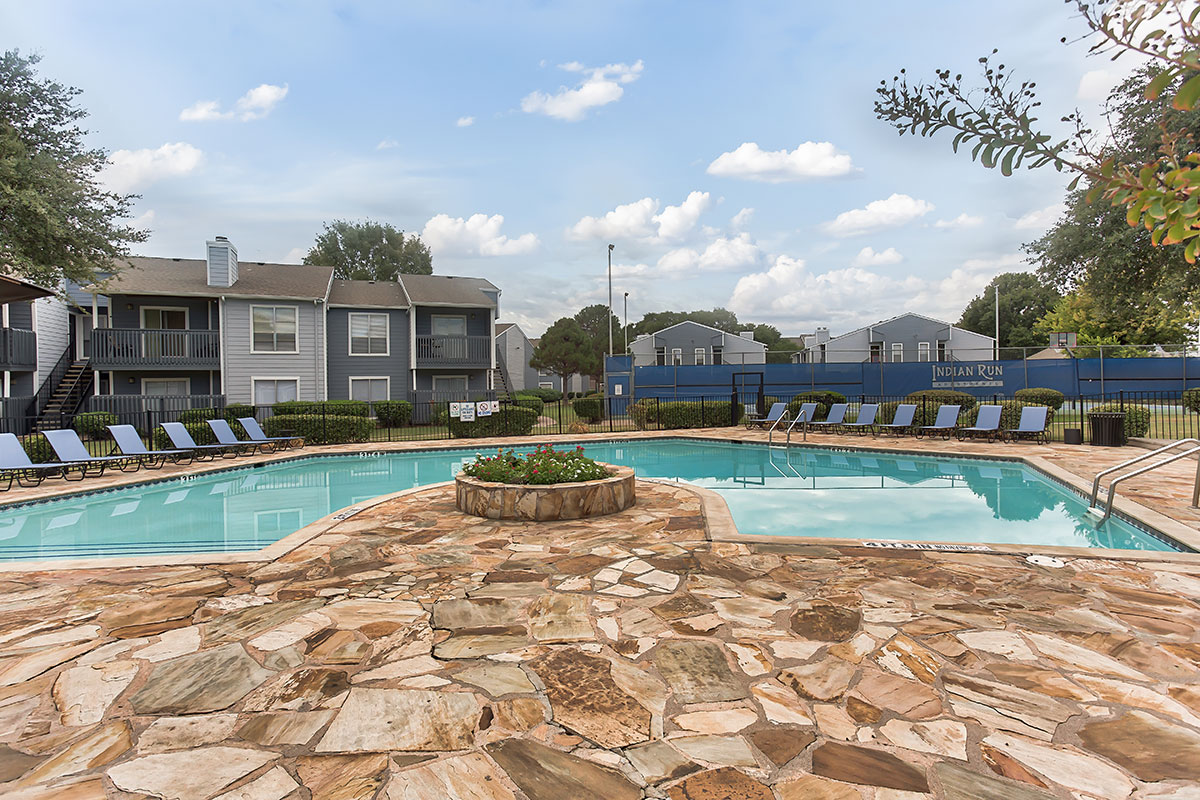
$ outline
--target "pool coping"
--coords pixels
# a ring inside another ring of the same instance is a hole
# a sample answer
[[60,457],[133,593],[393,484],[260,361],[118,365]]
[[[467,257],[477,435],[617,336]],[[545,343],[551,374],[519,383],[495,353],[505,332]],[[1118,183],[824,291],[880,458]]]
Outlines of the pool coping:
[[[1187,563],[1200,563],[1200,532],[1158,511],[1118,494],[1112,510],[1136,525],[1154,530],[1196,552],[1122,550],[1118,549],[985,543],[989,550],[978,549],[981,543],[905,539],[899,540],[745,534],[738,531],[725,500],[714,491],[680,480],[641,477],[637,480],[684,488],[695,493],[702,501],[708,541],[721,542],[864,548],[867,542],[902,542],[925,547],[895,549],[922,549],[983,555],[1000,554],[1039,555],[1071,559],[1090,558]],[[385,494],[341,508],[258,550],[170,555],[122,556],[0,562],[0,573],[29,573],[62,570],[152,567],[272,562],[355,515],[380,504],[415,493],[453,484],[453,479]],[[759,446],[975,460],[996,460],[1023,464],[1087,498],[1091,487],[1079,476],[1034,454],[976,454],[805,442],[783,445],[691,433],[665,431],[622,437],[619,432],[590,439],[575,438],[547,441],[547,437],[513,437],[510,446],[649,441],[671,439]],[[471,449],[469,444],[447,441],[420,445],[331,452],[287,452],[239,464],[231,460],[205,462],[202,468],[183,475],[164,476],[93,489],[62,488],[45,497],[0,503],[0,511],[16,507],[222,473],[253,469],[292,461],[328,457],[362,458],[370,455]],[[882,556],[893,548],[878,547]]]

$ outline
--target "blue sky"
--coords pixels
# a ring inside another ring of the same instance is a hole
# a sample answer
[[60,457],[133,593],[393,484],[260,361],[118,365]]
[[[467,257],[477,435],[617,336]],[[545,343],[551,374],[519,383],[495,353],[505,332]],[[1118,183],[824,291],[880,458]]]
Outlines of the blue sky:
[[140,254],[200,258],[206,238],[229,235],[244,260],[299,261],[325,220],[373,218],[422,234],[433,249],[435,273],[485,276],[503,288],[502,315],[536,335],[553,320],[606,297],[606,244],[614,242],[614,307],[628,291],[631,321],[649,311],[726,306],[747,321],[770,322],[791,336],[824,324],[837,333],[908,310],[951,319],[998,272],[1023,268],[1019,245],[1039,236],[1054,218],[1067,178],[1046,169],[1005,178],[950,152],[949,140],[902,138],[872,114],[875,87],[902,67],[919,77],[943,66],[968,73],[993,46],[1022,78],[1036,78],[1050,120],[1077,106],[1095,116],[1104,93],[1130,65],[1087,56],[1085,43],[1059,44],[1084,32],[1066,4],[1047,0],[859,2],[562,2],[296,3],[2,2],[4,46],[42,54],[41,74],[81,88],[93,141],[113,153],[107,183],[142,195],[135,213],[151,235]]

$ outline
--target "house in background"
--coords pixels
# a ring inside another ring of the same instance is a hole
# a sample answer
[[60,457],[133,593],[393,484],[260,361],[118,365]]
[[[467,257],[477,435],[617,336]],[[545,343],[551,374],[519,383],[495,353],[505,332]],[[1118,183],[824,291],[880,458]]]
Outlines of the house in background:
[[52,401],[50,388],[56,368],[68,362],[68,313],[66,304],[50,290],[19,278],[0,274],[0,412],[6,421],[5,430],[24,434],[29,424],[28,416],[35,416]]
[[540,339],[530,339],[516,323],[496,323],[496,344],[499,369],[496,385],[497,390],[511,394],[527,389],[540,388],[553,389],[564,392],[584,392],[591,388],[592,381],[589,377],[577,374],[570,376],[564,389],[562,379],[553,373],[531,367],[529,361]]
[[635,366],[750,364],[766,364],[766,344],[753,340],[753,331],[745,331],[736,334],[727,332],[689,320],[668,327],[654,333],[641,335],[629,345]]
[[805,349],[793,356],[793,363],[839,363],[872,362],[893,363],[992,360],[995,356],[995,338],[969,331],[947,322],[910,312],[863,327],[835,337],[830,337],[827,328],[819,328],[807,343]]

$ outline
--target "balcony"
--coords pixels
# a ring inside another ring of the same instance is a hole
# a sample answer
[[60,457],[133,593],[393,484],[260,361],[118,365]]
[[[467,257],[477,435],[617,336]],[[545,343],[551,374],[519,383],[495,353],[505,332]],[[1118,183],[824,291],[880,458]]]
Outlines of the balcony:
[[37,337],[33,331],[11,328],[0,328],[0,371],[35,371],[37,363]]
[[169,370],[214,370],[220,368],[220,340],[218,331],[206,330],[177,330],[100,328],[92,331],[92,366],[99,370],[144,369]]
[[416,337],[416,368],[491,368],[493,341],[490,336],[453,336],[420,335]]

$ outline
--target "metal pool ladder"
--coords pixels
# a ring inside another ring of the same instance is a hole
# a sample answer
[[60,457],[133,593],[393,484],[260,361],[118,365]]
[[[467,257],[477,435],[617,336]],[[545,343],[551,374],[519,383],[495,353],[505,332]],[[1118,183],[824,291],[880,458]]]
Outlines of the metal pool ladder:
[[[1120,482],[1149,472],[1170,463],[1200,452],[1200,440],[1193,438],[1179,440],[1099,472],[1094,479],[1089,503],[1088,514],[1097,519],[1097,525],[1103,524],[1111,515],[1117,486]],[[1140,463],[1184,445],[1190,445],[1189,449],[1173,453],[1156,462],[1124,473],[1111,480],[1108,486],[1105,506],[1102,511],[1098,505],[1101,477]],[[1200,463],[1198,463],[1196,476],[1193,487],[1192,507],[1200,507]]]
[[[803,422],[803,442],[807,441],[808,422],[806,413],[802,411],[798,413],[796,417],[789,425],[786,430],[786,443],[790,448],[790,439],[792,431],[797,425]],[[768,445],[771,447],[774,429],[783,421],[782,417],[774,423],[769,430]]]

